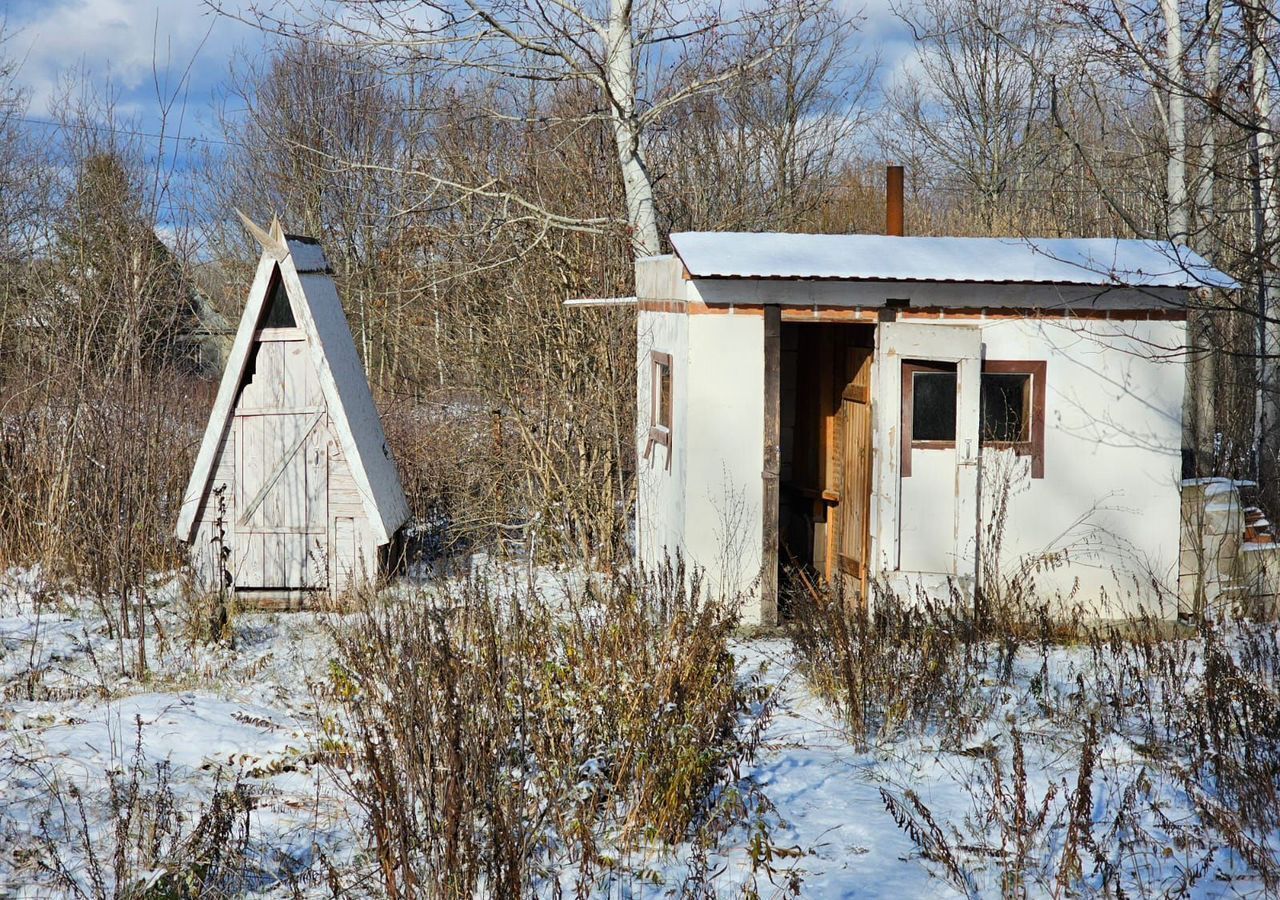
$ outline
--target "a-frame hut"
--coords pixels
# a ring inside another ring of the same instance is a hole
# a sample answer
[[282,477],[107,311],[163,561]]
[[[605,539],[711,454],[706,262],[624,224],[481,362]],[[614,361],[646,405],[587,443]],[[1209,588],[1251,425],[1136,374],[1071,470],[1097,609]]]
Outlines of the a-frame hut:
[[370,580],[387,569],[392,543],[410,511],[322,248],[312,239],[284,235],[277,221],[267,233],[245,221],[264,248],[182,504],[176,535],[190,545],[193,565],[205,587],[229,586],[244,602],[297,606],[318,592],[337,592],[359,580]]

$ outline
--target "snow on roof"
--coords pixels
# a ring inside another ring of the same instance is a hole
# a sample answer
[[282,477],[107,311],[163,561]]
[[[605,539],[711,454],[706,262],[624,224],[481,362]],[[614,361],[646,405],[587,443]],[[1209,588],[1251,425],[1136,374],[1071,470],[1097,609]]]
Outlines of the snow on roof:
[[316,239],[304,236],[286,235],[287,244],[294,262],[295,267],[299,274],[315,272],[327,272],[329,268],[327,260],[320,244]]
[[1099,286],[1192,289],[1203,287],[1234,289],[1240,285],[1188,248],[1165,241],[1086,238],[1074,239],[936,237],[719,232],[683,232],[670,235],[671,243],[692,278],[721,278],[821,279],[857,281],[948,282],[1084,285]]

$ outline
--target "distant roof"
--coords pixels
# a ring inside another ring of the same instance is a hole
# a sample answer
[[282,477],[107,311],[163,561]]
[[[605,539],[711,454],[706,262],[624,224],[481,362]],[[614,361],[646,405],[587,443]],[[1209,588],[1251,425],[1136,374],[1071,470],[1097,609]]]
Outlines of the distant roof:
[[946,282],[1066,285],[1192,289],[1203,287],[1234,289],[1240,285],[1188,248],[1165,241],[1101,238],[1070,239],[937,237],[721,232],[687,232],[670,234],[671,243],[692,278],[722,278],[810,279],[888,282]]

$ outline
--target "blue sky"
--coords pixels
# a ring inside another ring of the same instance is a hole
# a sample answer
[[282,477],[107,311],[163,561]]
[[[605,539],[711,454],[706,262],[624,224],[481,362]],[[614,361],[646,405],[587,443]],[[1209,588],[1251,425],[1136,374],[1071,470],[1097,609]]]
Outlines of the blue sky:
[[97,86],[109,83],[118,94],[118,112],[152,127],[157,123],[160,107],[158,93],[174,93],[188,64],[193,64],[186,92],[186,134],[210,134],[215,126],[214,105],[220,84],[225,81],[230,59],[237,48],[250,50],[264,41],[255,29],[215,13],[197,0],[161,0],[154,2],[123,0],[8,0],[5,15],[10,36],[8,53],[20,60],[19,82],[29,91],[31,117],[47,117],[58,100],[60,76],[69,68],[82,67]]

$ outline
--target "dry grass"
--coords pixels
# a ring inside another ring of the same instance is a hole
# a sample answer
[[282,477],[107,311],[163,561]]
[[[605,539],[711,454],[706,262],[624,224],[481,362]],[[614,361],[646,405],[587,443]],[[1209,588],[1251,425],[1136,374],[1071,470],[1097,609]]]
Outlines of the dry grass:
[[[887,810],[943,878],[967,896],[980,893],[974,871],[995,865],[1002,895],[1188,892],[1205,878],[1217,856],[1232,853],[1248,878],[1271,892],[1280,888],[1274,837],[1280,829],[1280,632],[1271,624],[1204,622],[1192,637],[1172,635],[1164,623],[1140,616],[1106,625],[1078,616],[1051,617],[1048,606],[1028,596],[1016,603],[1005,601],[976,619],[967,603],[878,595],[871,614],[852,608],[832,593],[816,591],[795,599],[791,631],[811,684],[843,712],[850,738],[862,747],[929,734],[943,752],[978,758],[977,771],[965,784],[973,809],[962,821],[940,821],[914,791],[881,791]],[[1029,785],[1025,727],[1037,729],[1036,742],[1051,744],[1056,762],[1076,773],[1039,791]],[[1131,748],[1143,763],[1132,770],[1106,772],[1113,794],[1106,817],[1098,819],[1100,758],[1116,742]],[[1172,881],[1143,878],[1158,862],[1176,870]],[[1165,812],[1172,798],[1194,812],[1180,819]],[[999,728],[1007,752],[991,742],[990,727]],[[1006,709],[1011,697],[1019,703],[1016,720]],[[1059,650],[1076,660],[1066,670]]]
[[581,895],[610,877],[628,877],[624,854],[683,841],[708,820],[726,772],[747,752],[736,729],[751,697],[740,683],[727,644],[736,622],[732,607],[685,589],[683,572],[669,571],[649,580],[621,576],[590,580],[562,603],[553,603],[537,589],[513,590],[473,577],[453,592],[427,593],[390,602],[369,597],[336,636],[339,649],[329,686],[342,711],[332,724],[329,750],[369,826],[380,885],[391,897],[519,896],[538,883],[569,881]]
[[249,856],[249,815],[256,802],[249,788],[238,780],[226,784],[219,778],[208,801],[193,812],[175,790],[168,763],[149,764],[143,752],[142,721],[137,722],[132,754],[102,774],[101,786],[90,797],[73,784],[65,784],[43,761],[27,761],[26,766],[33,775],[44,780],[53,803],[35,824],[35,847],[27,853],[26,863],[43,890],[56,892],[56,896],[92,900],[216,900],[241,896],[257,882],[258,873]]

